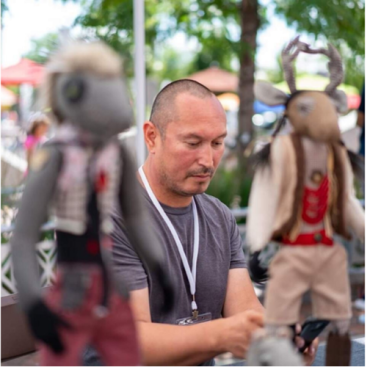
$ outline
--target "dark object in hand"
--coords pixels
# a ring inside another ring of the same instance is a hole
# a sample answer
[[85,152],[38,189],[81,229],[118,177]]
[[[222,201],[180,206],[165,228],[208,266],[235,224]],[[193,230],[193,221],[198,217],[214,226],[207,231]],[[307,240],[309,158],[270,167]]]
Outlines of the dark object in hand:
[[251,280],[256,283],[263,283],[267,281],[268,279],[268,268],[261,266],[260,255],[260,251],[257,251],[250,255],[248,263]]
[[306,320],[302,326],[302,330],[300,334],[298,335],[301,337],[305,340],[305,343],[303,347],[298,350],[302,353],[308,348],[315,338],[319,336],[319,335],[326,327],[330,322],[331,321],[320,319],[316,319],[310,318]]
[[44,302],[38,300],[27,312],[29,322],[32,332],[37,339],[43,342],[52,348],[55,353],[63,353],[64,347],[61,341],[60,336],[58,332],[58,326],[63,326],[69,329],[71,329],[70,325],[68,324],[46,306]]

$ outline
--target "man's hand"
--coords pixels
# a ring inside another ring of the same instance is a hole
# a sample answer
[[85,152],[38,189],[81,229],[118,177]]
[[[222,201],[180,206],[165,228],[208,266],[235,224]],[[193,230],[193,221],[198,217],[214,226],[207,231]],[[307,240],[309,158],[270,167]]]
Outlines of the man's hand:
[[251,339],[251,334],[256,330],[263,327],[263,314],[252,310],[247,310],[223,320],[223,325],[220,325],[219,339],[220,347],[222,352],[231,352],[235,357],[244,359],[249,347]]

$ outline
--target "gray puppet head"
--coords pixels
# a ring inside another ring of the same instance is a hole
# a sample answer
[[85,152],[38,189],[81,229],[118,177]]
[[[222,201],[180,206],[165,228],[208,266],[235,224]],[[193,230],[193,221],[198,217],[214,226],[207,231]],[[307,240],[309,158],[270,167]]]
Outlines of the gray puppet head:
[[[256,82],[254,88],[255,98],[270,106],[282,104],[286,106],[285,115],[289,120],[293,127],[295,132],[308,137],[314,140],[327,142],[340,140],[340,131],[338,123],[338,113],[344,113],[347,109],[347,101],[345,93],[336,89],[343,79],[343,69],[341,59],[339,53],[333,46],[329,44],[328,49],[313,49],[307,44],[300,41],[298,36],[288,44],[282,53],[282,60],[286,80],[291,92],[290,96],[266,82]],[[324,91],[300,91],[296,89],[295,78],[291,64],[300,52],[315,54],[325,54],[329,59],[328,65],[330,76],[330,82]]]
[[297,351],[292,344],[291,333],[290,329],[286,327],[281,327],[272,333],[268,330],[264,329],[258,329],[257,331],[253,332],[250,346],[247,355],[247,360],[248,366],[303,366],[304,364],[301,355],[297,353]]
[[126,86],[122,74],[122,62],[117,53],[101,42],[88,43],[77,41],[73,41],[62,47],[51,59],[46,68],[46,74],[43,89],[45,104],[52,112],[60,125],[67,122],[88,133],[98,140],[104,141],[129,128],[132,121],[132,112]]

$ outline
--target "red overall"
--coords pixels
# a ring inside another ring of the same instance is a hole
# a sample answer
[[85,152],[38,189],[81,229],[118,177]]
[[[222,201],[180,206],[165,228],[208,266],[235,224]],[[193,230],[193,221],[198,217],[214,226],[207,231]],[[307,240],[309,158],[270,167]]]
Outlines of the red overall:
[[98,352],[105,366],[133,366],[140,365],[140,357],[135,326],[129,303],[113,291],[109,296],[108,303],[108,315],[104,317],[99,317],[96,312],[96,307],[99,307],[103,293],[103,286],[100,268],[95,266],[91,266],[90,277],[90,287],[86,292],[86,296],[81,306],[70,311],[61,308],[62,290],[61,284],[63,271],[58,274],[57,281],[51,288],[46,298],[46,302],[52,310],[60,315],[65,321],[71,325],[72,329],[61,327],[59,332],[62,342],[65,347],[63,353],[57,354],[44,344],[39,342],[41,366],[75,366],[82,365],[82,355],[86,345],[91,344]]

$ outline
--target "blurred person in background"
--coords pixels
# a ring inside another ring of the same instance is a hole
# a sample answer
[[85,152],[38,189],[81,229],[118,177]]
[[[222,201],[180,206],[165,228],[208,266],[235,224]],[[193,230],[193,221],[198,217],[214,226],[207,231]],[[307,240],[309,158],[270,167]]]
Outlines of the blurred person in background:
[[50,121],[48,117],[43,114],[39,113],[32,117],[30,126],[24,146],[26,151],[26,156],[28,165],[29,165],[33,155],[38,147],[46,141],[46,135],[50,125]]

